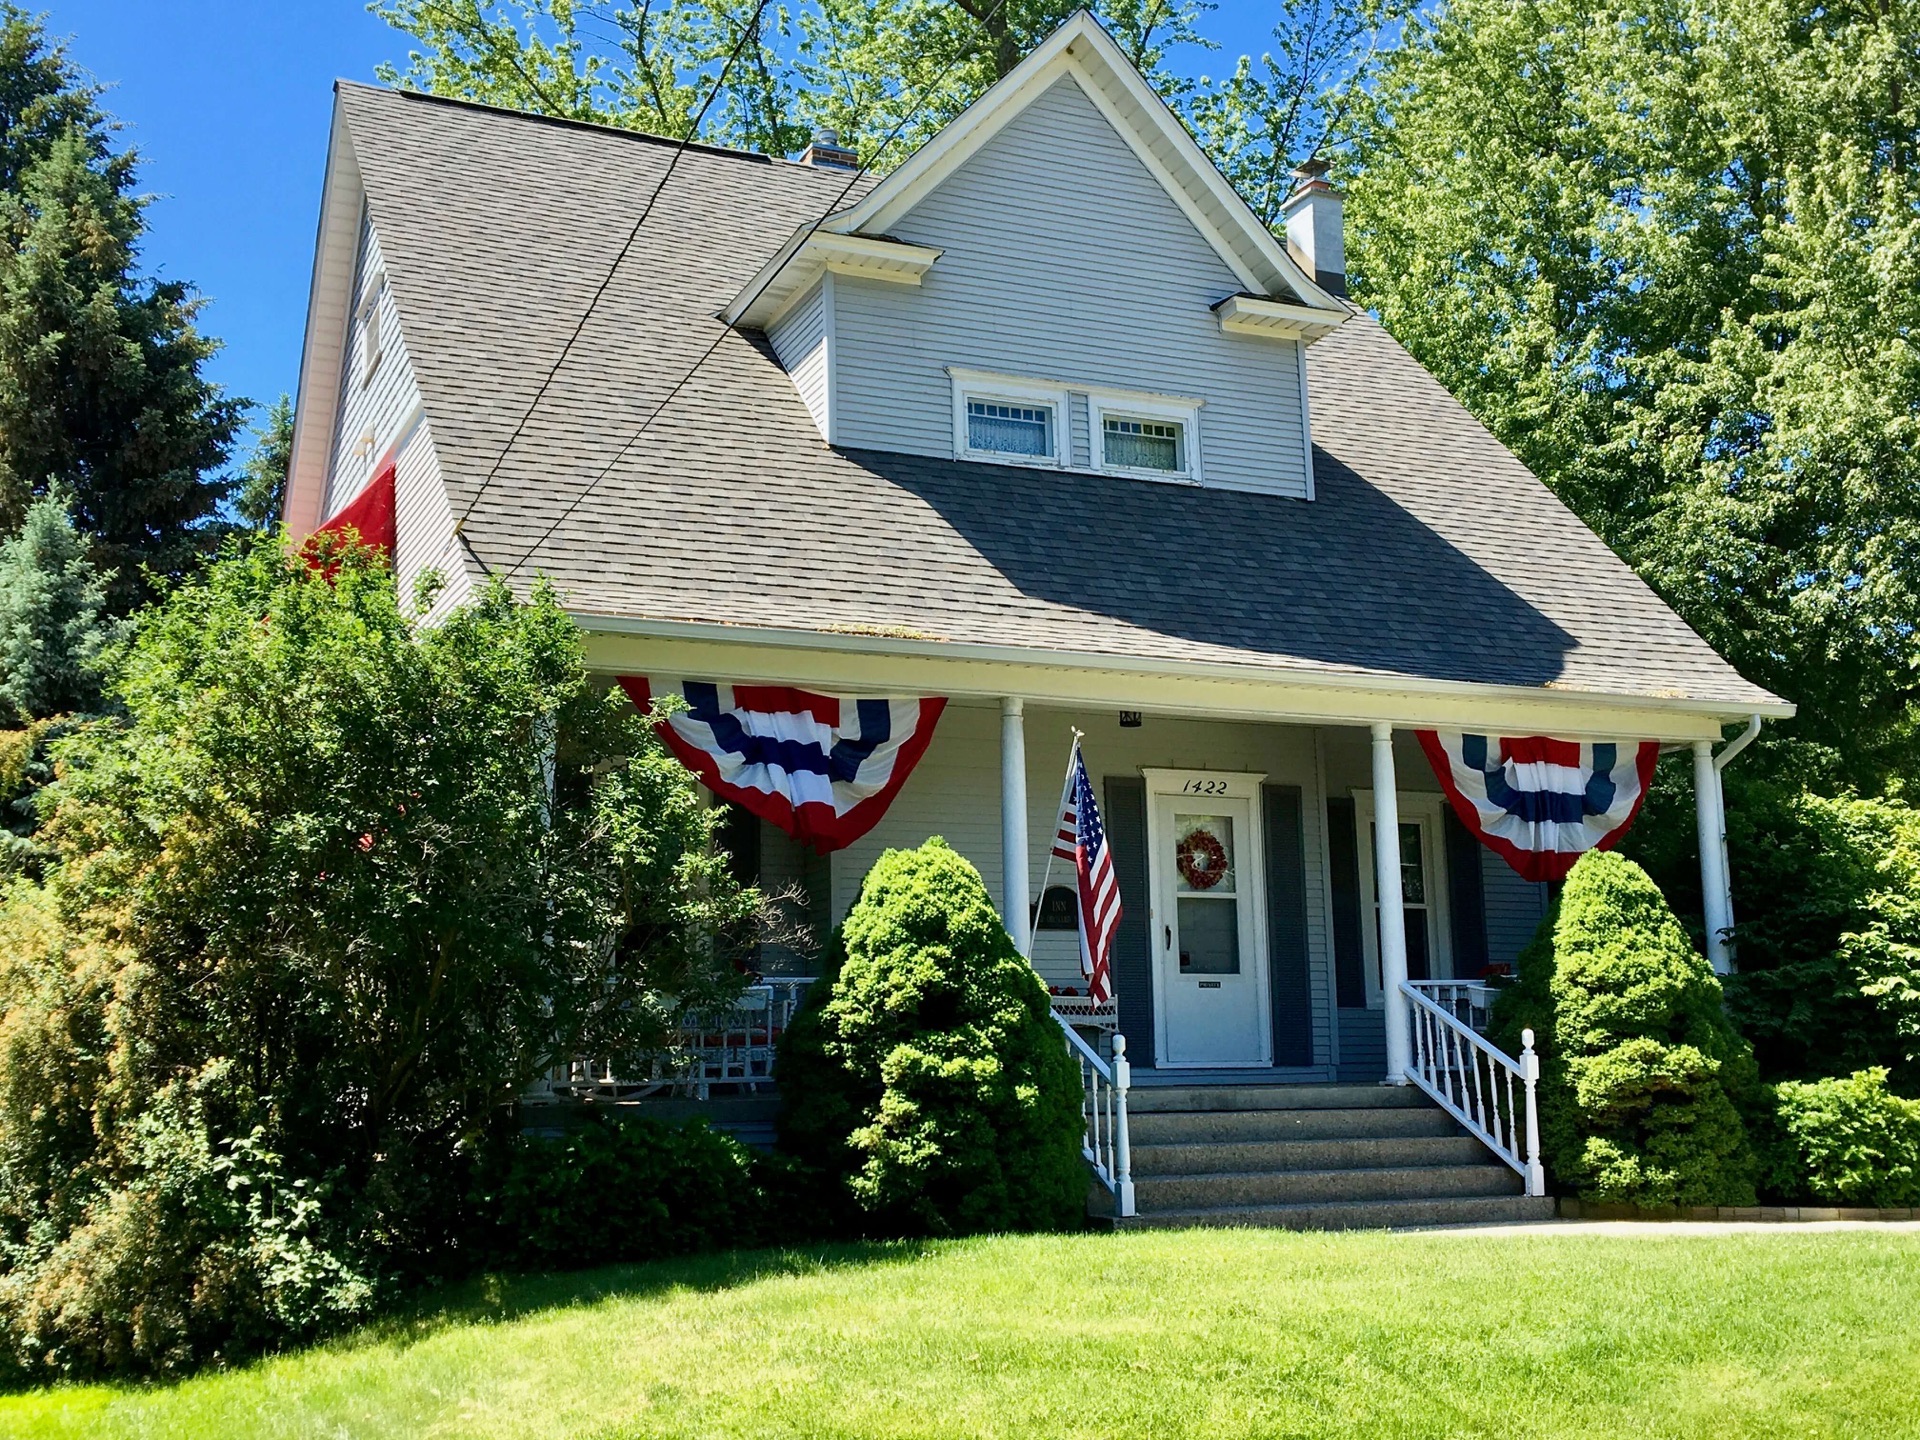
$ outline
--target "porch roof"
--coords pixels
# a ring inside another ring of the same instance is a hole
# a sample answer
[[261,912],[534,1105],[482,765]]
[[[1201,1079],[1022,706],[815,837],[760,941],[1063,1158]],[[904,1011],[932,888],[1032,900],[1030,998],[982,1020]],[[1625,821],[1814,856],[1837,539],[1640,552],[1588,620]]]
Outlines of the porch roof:
[[[1261,674],[1495,686],[1694,704],[1708,714],[1787,709],[1729,667],[1367,315],[1359,315],[1311,348],[1309,362],[1316,493],[1314,501],[827,447],[761,335],[725,334],[715,316],[767,256],[836,201],[846,176],[736,152],[689,148],[555,382],[509,449],[507,442],[674,151],[653,137],[344,84],[338,111],[362,179],[453,508],[475,560],[522,583],[544,573],[585,617],[889,638],[1164,665],[1188,662]],[[718,346],[636,442],[631,437],[718,336]]]

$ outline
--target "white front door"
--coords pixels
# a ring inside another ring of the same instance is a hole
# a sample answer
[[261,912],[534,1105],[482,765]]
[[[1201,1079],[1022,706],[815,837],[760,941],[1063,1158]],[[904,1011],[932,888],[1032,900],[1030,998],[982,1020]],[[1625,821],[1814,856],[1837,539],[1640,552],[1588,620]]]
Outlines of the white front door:
[[1149,771],[1156,1003],[1159,1063],[1168,1066],[1264,1066],[1271,1062],[1271,1026],[1267,1002],[1267,962],[1262,904],[1263,880],[1257,776],[1193,772]]

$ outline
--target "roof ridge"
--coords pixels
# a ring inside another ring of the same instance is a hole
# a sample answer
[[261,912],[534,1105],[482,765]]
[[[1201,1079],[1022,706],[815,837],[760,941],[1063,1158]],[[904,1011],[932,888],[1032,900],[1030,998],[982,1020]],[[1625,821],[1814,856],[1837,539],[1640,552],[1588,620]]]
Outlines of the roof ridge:
[[698,141],[683,142],[672,137],[603,122],[548,115],[466,97],[456,97],[342,78],[334,80],[335,90],[350,89],[409,102],[426,103],[496,115],[508,119],[595,133],[656,145],[675,147],[684,144],[686,149],[720,157],[814,172],[814,167],[765,153]]

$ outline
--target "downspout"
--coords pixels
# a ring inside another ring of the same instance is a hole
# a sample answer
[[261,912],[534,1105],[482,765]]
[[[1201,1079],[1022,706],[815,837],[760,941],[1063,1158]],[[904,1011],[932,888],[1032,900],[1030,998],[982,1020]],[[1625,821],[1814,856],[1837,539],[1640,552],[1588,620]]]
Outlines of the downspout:
[[1703,889],[1703,911],[1709,960],[1717,974],[1732,972],[1734,955],[1728,936],[1734,926],[1724,793],[1721,777],[1726,767],[1757,738],[1764,721],[1759,714],[1750,715],[1746,729],[1715,756],[1708,741],[1695,742],[1696,807],[1699,824]]

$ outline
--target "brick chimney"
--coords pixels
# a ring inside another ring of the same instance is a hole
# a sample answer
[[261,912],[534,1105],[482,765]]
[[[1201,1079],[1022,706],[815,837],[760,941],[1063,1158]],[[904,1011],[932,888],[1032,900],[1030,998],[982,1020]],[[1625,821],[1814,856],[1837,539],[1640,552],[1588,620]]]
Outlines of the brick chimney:
[[859,163],[857,153],[840,145],[837,132],[827,128],[816,129],[809,146],[798,157],[799,163],[823,169],[841,171],[858,171]]
[[1343,195],[1326,181],[1329,166],[1324,161],[1312,160],[1291,173],[1298,184],[1281,208],[1289,251],[1321,288],[1341,297],[1346,295],[1344,248]]

